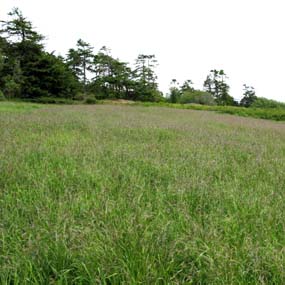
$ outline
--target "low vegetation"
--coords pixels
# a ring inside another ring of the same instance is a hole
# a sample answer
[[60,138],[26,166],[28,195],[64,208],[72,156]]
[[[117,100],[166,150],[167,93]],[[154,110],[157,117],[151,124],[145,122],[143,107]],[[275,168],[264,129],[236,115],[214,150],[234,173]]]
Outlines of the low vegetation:
[[252,103],[251,107],[256,108],[265,108],[263,109],[272,108],[281,108],[285,109],[285,103],[280,102],[273,100],[265,98],[263,98],[259,97],[261,98],[256,98],[256,100]]
[[[37,104],[33,104],[29,103],[29,104],[21,102],[0,102],[0,111],[2,115],[2,116],[6,113],[17,113],[28,112],[37,109],[41,108],[42,106]],[[1,125],[0,127],[2,127]],[[1,131],[3,131],[2,129]]]
[[285,108],[279,106],[278,108],[252,108],[254,107],[248,108],[244,107],[226,106],[213,106],[197,104],[178,104],[168,103],[160,102],[162,103],[142,102],[136,102],[135,105],[150,107],[166,107],[178,109],[188,109],[192,110],[211,111],[241,116],[246,117],[250,117],[264,119],[280,121],[285,121]]
[[284,261],[285,217],[284,205],[285,193],[284,167],[285,127],[284,123],[232,116],[211,112],[166,108],[120,105],[42,105],[18,103],[0,103],[0,269],[0,284],[7,284],[281,284],[285,283]]

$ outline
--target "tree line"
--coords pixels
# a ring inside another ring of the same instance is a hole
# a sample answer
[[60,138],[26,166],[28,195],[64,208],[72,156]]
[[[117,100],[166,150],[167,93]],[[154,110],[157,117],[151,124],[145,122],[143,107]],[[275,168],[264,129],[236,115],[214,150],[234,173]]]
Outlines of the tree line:
[[203,90],[198,90],[193,87],[193,82],[190,80],[186,80],[181,86],[176,79],[172,79],[169,95],[169,101],[172,103],[195,103],[205,105],[224,105],[237,106],[250,107],[257,99],[254,87],[243,84],[243,97],[240,102],[236,101],[229,93],[230,87],[226,81],[227,77],[226,73],[222,70],[217,70],[215,69],[210,71],[205,80],[203,86]]
[[211,70],[204,83],[203,90],[194,90],[192,80],[187,80],[180,86],[176,79],[172,79],[170,90],[166,98],[159,90],[155,70],[157,63],[155,55],[140,54],[135,61],[133,68],[127,63],[113,57],[110,50],[104,46],[96,53],[91,45],[80,38],[74,47],[70,49],[65,57],[55,55],[54,52],[46,52],[43,42],[44,37],[35,30],[32,24],[22,13],[18,8],[14,8],[8,15],[10,19],[1,22],[0,35],[0,93],[8,99],[16,98],[27,99],[50,97],[73,99],[83,99],[92,94],[98,99],[105,99],[110,98],[157,102],[162,101],[168,101],[174,103],[195,103],[211,105],[240,105],[248,107],[257,98],[253,87],[244,85],[244,98],[238,103],[229,93],[229,86],[226,81],[227,76],[223,70]]

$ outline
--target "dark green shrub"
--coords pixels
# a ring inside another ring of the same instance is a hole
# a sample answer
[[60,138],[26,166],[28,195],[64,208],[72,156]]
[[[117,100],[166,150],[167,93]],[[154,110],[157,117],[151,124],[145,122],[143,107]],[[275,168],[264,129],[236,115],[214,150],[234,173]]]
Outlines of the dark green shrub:
[[141,89],[136,90],[136,94],[134,100],[138,101],[147,102],[164,102],[165,100],[162,93],[159,91],[155,89],[145,88],[146,89],[141,88]]
[[85,97],[83,93],[77,93],[73,98],[73,100],[80,101],[84,101]]
[[98,101],[97,100],[95,97],[88,97],[85,101],[86,104],[97,104]]

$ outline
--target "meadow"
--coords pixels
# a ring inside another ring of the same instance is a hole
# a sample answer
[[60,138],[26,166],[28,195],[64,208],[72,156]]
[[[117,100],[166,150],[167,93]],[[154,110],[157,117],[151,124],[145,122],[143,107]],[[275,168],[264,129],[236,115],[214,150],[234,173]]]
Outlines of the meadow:
[[251,108],[236,106],[222,106],[220,105],[216,106],[212,106],[196,104],[190,104],[168,103],[162,102],[158,103],[148,102],[137,102],[134,104],[147,107],[151,106],[154,107],[165,107],[179,109],[201,110],[202,111],[214,111],[220,113],[230,114],[239,116],[248,117],[279,121],[285,121],[285,108],[283,103],[279,103],[279,107],[256,107],[258,108],[250,107]]
[[285,284],[285,123],[210,112],[150,106],[106,105],[43,105],[0,102],[0,284]]

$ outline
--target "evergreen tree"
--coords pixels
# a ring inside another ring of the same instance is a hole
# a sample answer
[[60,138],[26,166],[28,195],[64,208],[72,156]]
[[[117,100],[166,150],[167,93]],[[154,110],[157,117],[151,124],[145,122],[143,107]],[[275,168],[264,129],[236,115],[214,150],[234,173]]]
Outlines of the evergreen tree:
[[109,49],[102,47],[99,52],[94,58],[94,68],[95,76],[92,82],[92,88],[95,92],[100,94],[104,98],[120,98],[131,99],[134,85],[132,78],[132,72],[127,63],[122,62],[118,59],[113,58]]
[[65,64],[62,58],[58,58],[52,54],[45,52],[42,42],[43,36],[34,31],[32,25],[22,14],[16,7],[9,15],[12,20],[2,21],[1,35],[0,40],[0,48],[4,50],[5,55],[2,70],[3,75],[0,79],[0,85],[7,97],[12,98],[10,97],[32,98],[44,96],[61,96],[64,94],[70,96],[75,92],[76,79]]
[[77,49],[70,49],[67,56],[67,63],[77,78],[81,80],[83,87],[84,93],[86,93],[86,88],[88,81],[87,76],[87,72],[92,72],[93,70],[93,57],[94,59],[93,51],[93,47],[89,44],[81,39],[79,39],[76,44]]
[[244,91],[243,95],[244,95],[240,102],[240,105],[244,107],[250,107],[257,99],[257,98],[254,87],[250,86],[247,86],[245,83],[244,86]]
[[22,13],[18,8],[13,8],[13,10],[9,13],[7,14],[13,19],[6,21],[0,21],[2,24],[2,28],[0,32],[5,37],[14,42],[26,42],[24,41],[40,42],[42,41],[44,37],[33,30],[33,28],[32,23],[25,18]]
[[80,56],[78,51],[72,48],[73,49],[69,49],[67,56],[66,62],[70,69],[73,73],[75,77],[79,80],[80,80],[80,76],[82,75],[81,66],[81,61]]
[[2,84],[4,85],[4,93],[6,89],[7,97],[21,96],[24,94],[28,94],[32,95],[32,91],[34,83],[34,74],[30,71],[36,64],[40,57],[43,47],[41,43],[43,36],[34,31],[31,22],[26,19],[18,8],[14,8],[11,13],[8,14],[12,20],[1,21],[2,27],[0,31],[2,39],[2,43],[5,47],[6,58],[4,63],[3,72],[5,75],[2,80]]
[[137,58],[135,64],[136,67],[134,73],[135,77],[142,85],[147,86],[153,86],[151,87],[156,89],[157,85],[156,81],[157,77],[154,71],[154,69],[157,65],[157,60],[155,59],[155,55],[148,55],[140,54]]
[[180,87],[179,89],[179,84],[176,79],[172,79],[171,84],[170,82],[170,87],[169,92],[170,90],[169,97],[169,101],[172,103],[176,103],[180,102],[181,95],[182,93]]
[[3,68],[4,64],[4,55],[1,48],[0,49],[0,75]]
[[160,91],[158,91],[157,77],[154,70],[157,65],[157,61],[154,55],[148,55],[140,54],[137,58],[135,64],[135,69],[133,73],[134,79],[136,83],[135,86],[136,99],[143,101],[158,101],[162,100],[162,95]]
[[214,98],[218,105],[235,105],[236,103],[233,98],[229,94],[229,86],[226,82],[227,77],[224,71],[222,70],[217,70],[215,69],[210,71],[210,74],[209,74],[204,82],[204,90],[213,95]]
[[192,80],[188,80],[184,81],[184,82],[180,88],[182,92],[185,91],[194,91],[193,84]]

